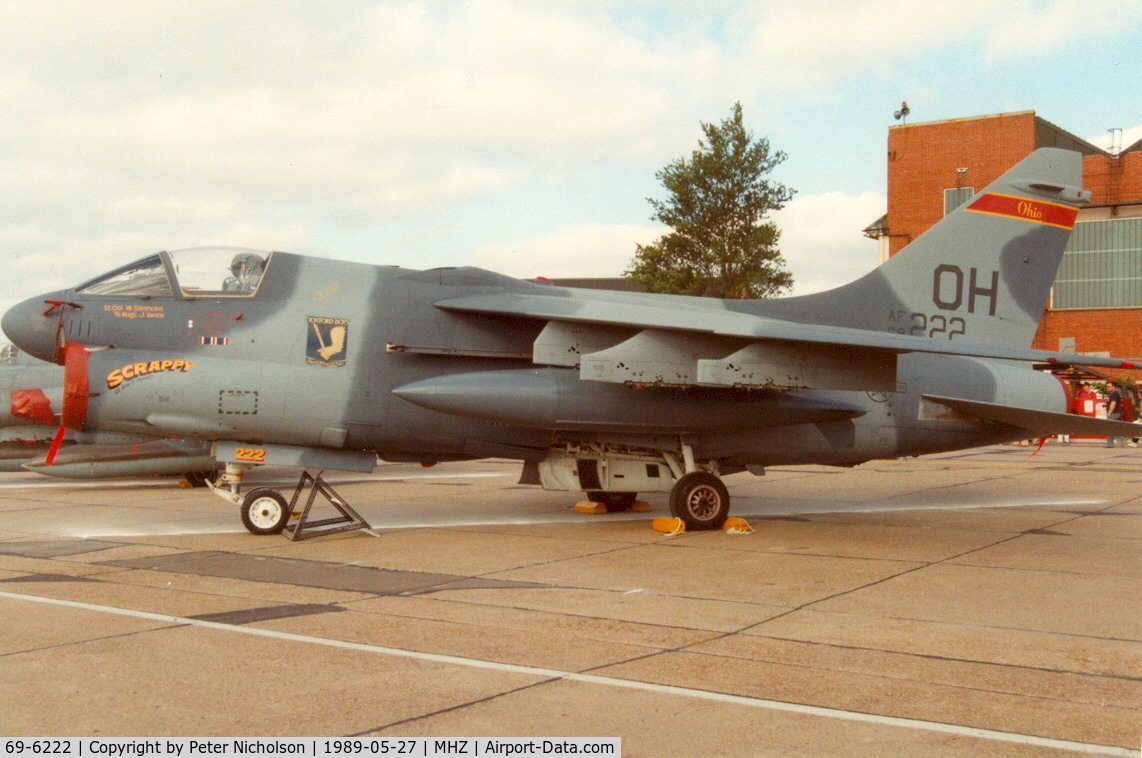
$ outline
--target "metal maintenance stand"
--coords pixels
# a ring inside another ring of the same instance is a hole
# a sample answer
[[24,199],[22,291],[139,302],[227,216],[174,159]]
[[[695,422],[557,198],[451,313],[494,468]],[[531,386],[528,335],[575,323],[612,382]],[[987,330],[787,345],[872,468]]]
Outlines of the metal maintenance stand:
[[[296,524],[285,526],[281,531],[291,540],[297,541],[326,535],[363,529],[374,536],[378,536],[371,527],[322,477],[323,471],[319,472],[316,478],[307,471],[303,471],[289,504],[291,515],[294,511],[304,489],[310,488],[306,503]],[[309,515],[319,492],[341,516],[310,521]]]

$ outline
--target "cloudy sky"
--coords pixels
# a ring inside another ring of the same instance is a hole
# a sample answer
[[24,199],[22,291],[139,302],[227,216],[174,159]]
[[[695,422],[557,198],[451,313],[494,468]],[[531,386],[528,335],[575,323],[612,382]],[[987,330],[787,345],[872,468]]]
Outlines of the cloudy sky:
[[777,218],[797,294],[845,282],[877,264],[877,247],[859,231],[885,211],[885,145],[893,111],[907,98],[914,122],[1027,109],[1103,147],[1111,127],[1124,129],[1124,145],[1142,138],[1142,2],[815,0],[778,1],[388,2],[355,1],[37,2],[0,3],[0,309],[38,292],[67,286],[155,250],[222,244],[404,266],[478,265],[518,276],[617,276],[628,266],[636,242],[651,242],[664,231],[651,222],[647,196],[663,196],[654,172],[696,146],[702,121],[719,121],[741,100],[748,128],[790,155],[774,177],[799,192]]

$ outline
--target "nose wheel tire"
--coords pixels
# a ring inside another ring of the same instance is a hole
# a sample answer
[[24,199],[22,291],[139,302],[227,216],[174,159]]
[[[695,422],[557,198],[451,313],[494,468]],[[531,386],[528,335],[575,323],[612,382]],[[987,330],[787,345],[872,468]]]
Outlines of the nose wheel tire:
[[283,496],[274,490],[263,487],[249,491],[244,498],[240,509],[242,521],[247,530],[256,535],[267,535],[280,533],[289,521],[290,510]]
[[672,515],[682,520],[688,530],[708,530],[721,528],[728,517],[730,501],[728,491],[720,479],[712,474],[700,471],[686,474],[675,483],[670,495],[670,507]]

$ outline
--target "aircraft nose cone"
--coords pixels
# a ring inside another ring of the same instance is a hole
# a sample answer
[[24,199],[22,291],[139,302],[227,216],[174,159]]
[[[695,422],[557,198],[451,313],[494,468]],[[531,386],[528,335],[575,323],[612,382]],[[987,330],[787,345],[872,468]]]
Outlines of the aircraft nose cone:
[[24,352],[46,361],[55,361],[57,357],[57,326],[59,322],[58,313],[44,315],[50,306],[44,302],[53,298],[52,294],[28,299],[10,308],[0,321],[0,327],[11,342]]

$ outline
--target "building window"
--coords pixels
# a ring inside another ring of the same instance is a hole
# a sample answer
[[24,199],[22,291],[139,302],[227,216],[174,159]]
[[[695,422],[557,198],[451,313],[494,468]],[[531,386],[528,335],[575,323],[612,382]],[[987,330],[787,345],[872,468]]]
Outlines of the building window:
[[946,216],[964,204],[973,197],[974,191],[972,187],[965,187],[963,188],[948,188],[944,190],[944,215]]
[[1068,244],[1054,284],[1052,306],[1054,310],[1089,308],[1142,307],[1142,217],[1077,222]]

